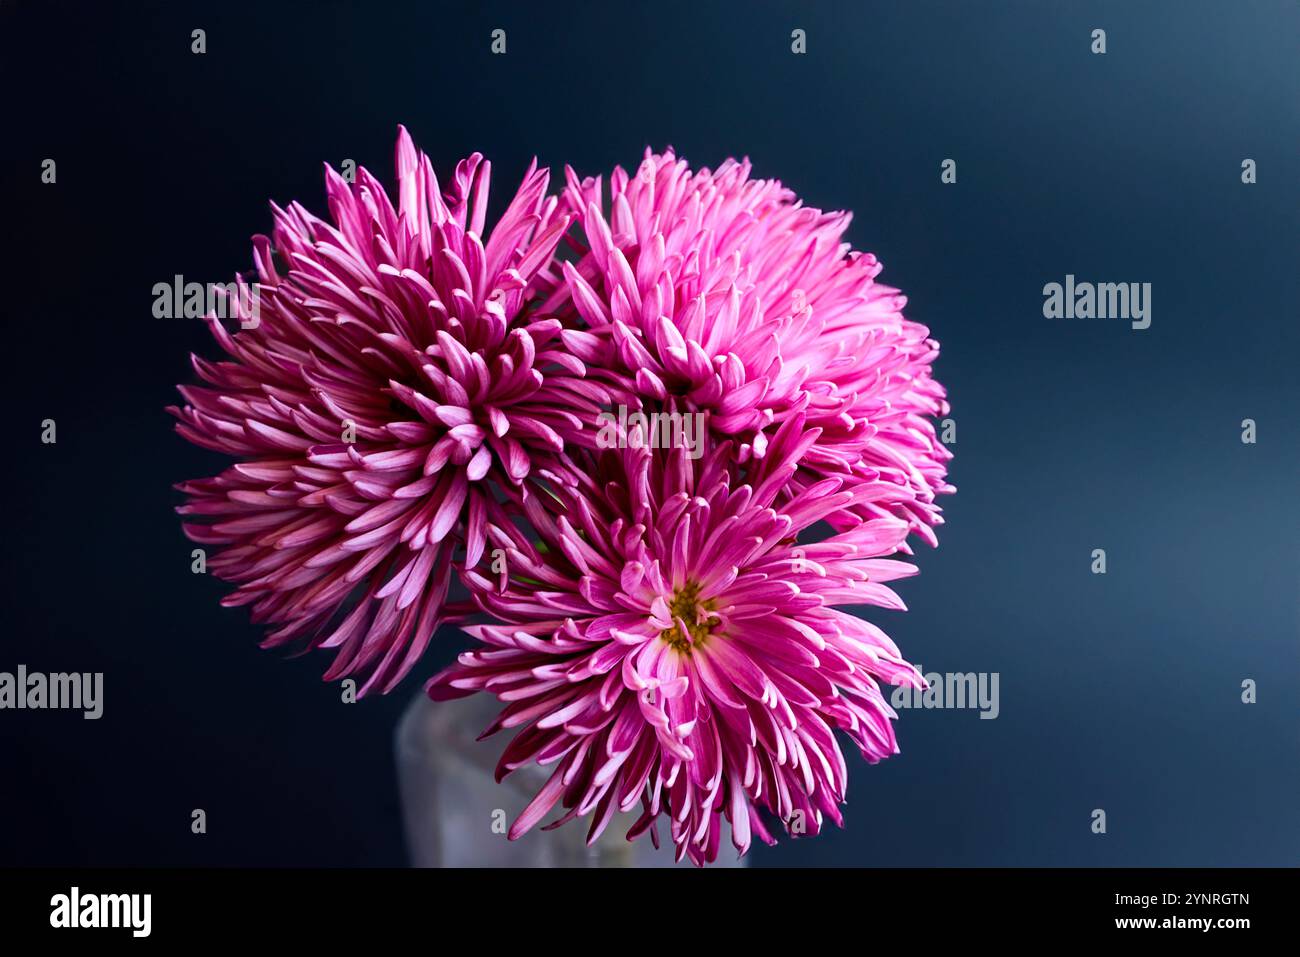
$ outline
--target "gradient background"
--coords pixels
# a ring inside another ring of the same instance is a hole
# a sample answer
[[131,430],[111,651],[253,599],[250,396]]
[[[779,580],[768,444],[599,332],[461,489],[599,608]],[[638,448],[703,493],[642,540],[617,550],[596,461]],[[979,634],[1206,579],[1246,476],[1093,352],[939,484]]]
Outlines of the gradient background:
[[[7,435],[1,670],[105,671],[105,717],[94,723],[68,712],[0,712],[0,864],[401,864],[405,860],[392,762],[391,729],[409,699],[458,645],[453,635],[392,696],[346,707],[320,678],[326,655],[285,662],[259,650],[243,609],[220,610],[221,583],[191,574],[170,483],[215,472],[225,460],[181,441],[163,410],[190,375],[187,353],[217,351],[198,321],[153,319],[152,284],[172,277],[221,282],[249,264],[249,235],[269,229],[268,198],[325,210],[320,164],[351,157],[391,184],[395,125],[404,122],[441,171],[475,148],[493,159],[498,205],[531,156],[593,173],[636,164],[646,144],[671,144],[699,166],[744,153],[815,206],[854,209],[850,240],[875,254],[944,347],[936,372],[949,389],[959,435],[940,549],[920,552],[921,576],[901,584],[910,613],[870,612],[924,670],[1000,672],[1001,717],[982,722],[975,711],[904,711],[897,725],[903,755],[870,769],[854,758],[845,831],[754,852],[756,865],[1293,865],[1300,862],[1296,482],[1300,464],[1296,256],[1299,221],[1300,5],[1276,2],[715,4],[696,1],[636,5],[410,4],[126,4],[0,3],[5,258],[3,412]],[[1069,273],[1082,280],[1153,283],[1153,326],[1139,333],[1122,321],[1045,320],[1041,287]],[[508,30],[508,55],[489,55],[489,32]],[[207,809],[209,834],[190,835],[192,807]],[[39,422],[57,419],[58,445],[40,445]],[[1090,551],[1107,549],[1109,574],[1090,574]],[[790,54],[792,28],[808,31],[808,55]],[[40,184],[42,158],[58,160],[58,184]],[[207,55],[190,54],[190,30],[207,30]],[[1089,52],[1092,28],[1108,31],[1108,54]],[[957,159],[958,184],[941,185],[939,163]],[[1258,421],[1258,445],[1240,443],[1244,417]],[[1244,157],[1258,161],[1258,184],[1239,182]],[[1090,811],[1107,810],[1108,834],[1090,833]],[[1242,679],[1258,681],[1258,704],[1240,703]]]

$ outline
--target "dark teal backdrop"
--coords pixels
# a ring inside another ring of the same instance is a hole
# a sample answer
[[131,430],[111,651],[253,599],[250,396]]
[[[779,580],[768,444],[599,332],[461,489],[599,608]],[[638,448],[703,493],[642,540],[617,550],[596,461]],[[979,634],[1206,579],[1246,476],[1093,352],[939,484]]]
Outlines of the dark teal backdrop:
[[[940,549],[921,551],[922,575],[901,585],[909,613],[872,613],[926,671],[999,673],[1000,717],[988,722],[972,711],[904,711],[897,725],[903,755],[872,769],[854,761],[845,831],[755,852],[757,865],[1289,865],[1300,861],[1297,612],[1297,350],[1300,88],[1295,50],[1300,10],[1294,2],[693,3],[0,3],[0,74],[3,78],[5,545],[2,669],[105,672],[105,717],[93,723],[65,713],[0,712],[0,864],[400,864],[404,859],[389,737],[402,706],[457,644],[453,634],[394,696],[349,707],[320,679],[325,656],[285,661],[259,651],[244,612],[218,609],[219,583],[191,574],[170,483],[215,471],[221,460],[179,440],[163,410],[189,375],[188,352],[215,353],[199,322],[152,318],[152,286],[177,274],[217,281],[249,265],[249,235],[269,228],[268,198],[325,210],[320,164],[353,158],[390,182],[394,128],[404,122],[442,171],[472,149],[487,153],[500,177],[517,177],[531,156],[595,173],[669,143],[701,166],[741,153],[816,206],[853,209],[852,242],[874,252],[944,347],[936,372],[950,390],[958,441]],[[1153,325],[1043,318],[1042,286],[1065,278],[1152,283]],[[58,445],[39,444],[43,418],[58,420]],[[489,32],[507,30],[507,55],[490,55]],[[208,811],[208,835],[189,833],[194,807]],[[1107,550],[1107,575],[1090,574],[1092,549]],[[42,159],[57,159],[57,184],[40,183]],[[1106,835],[1090,833],[1092,809],[1108,812]],[[1106,29],[1107,54],[1090,53],[1092,29]],[[939,182],[944,158],[957,160],[958,183]],[[790,53],[793,28],[807,31],[807,54]],[[1240,442],[1242,419],[1257,421],[1258,443]],[[1258,183],[1241,183],[1242,159],[1257,161]],[[1258,682],[1258,703],[1240,702],[1242,680]],[[189,52],[194,28],[206,30],[207,54]]]

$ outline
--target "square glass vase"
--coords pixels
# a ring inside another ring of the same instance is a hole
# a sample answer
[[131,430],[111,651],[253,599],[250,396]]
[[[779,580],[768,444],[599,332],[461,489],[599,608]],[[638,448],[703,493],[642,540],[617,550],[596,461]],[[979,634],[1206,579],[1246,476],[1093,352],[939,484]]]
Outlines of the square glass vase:
[[[395,734],[395,752],[407,846],[411,865],[421,867],[692,867],[688,859],[677,865],[664,821],[659,823],[660,849],[655,849],[647,832],[632,843],[624,836],[640,814],[639,805],[632,813],[616,814],[600,837],[589,847],[586,840],[591,818],[576,819],[550,832],[540,828],[561,813],[555,809],[537,827],[513,842],[504,833],[550,776],[555,768],[529,765],[515,771],[498,784],[494,779],[494,770],[511,732],[505,730],[484,741],[475,740],[496,716],[501,705],[488,694],[435,703],[421,692],[408,705]],[[730,843],[728,829],[714,867],[745,867]]]

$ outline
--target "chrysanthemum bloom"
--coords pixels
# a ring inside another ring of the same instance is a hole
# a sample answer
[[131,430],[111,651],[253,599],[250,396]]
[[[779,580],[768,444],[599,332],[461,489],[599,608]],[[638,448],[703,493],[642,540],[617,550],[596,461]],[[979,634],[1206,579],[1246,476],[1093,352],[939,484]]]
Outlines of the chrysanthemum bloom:
[[545,549],[520,541],[508,551],[509,579],[503,590],[473,572],[468,577],[482,606],[498,623],[468,628],[487,648],[468,652],[428,685],[435,700],[486,690],[506,704],[491,730],[519,729],[501,758],[498,778],[529,762],[556,765],[548,782],[510,828],[511,839],[534,827],[558,803],[568,810],[551,827],[590,813],[589,841],[599,836],[615,812],[643,808],[629,839],[665,820],[678,854],[700,864],[716,859],[726,818],[735,847],[743,854],[754,836],[773,841],[758,809],[765,809],[794,833],[817,834],[826,817],[840,824],[847,766],[834,732],[843,732],[871,763],[898,752],[890,721],[895,716],[876,682],[925,686],[885,633],[839,606],[903,606],[885,582],[915,573],[915,566],[888,558],[909,534],[907,521],[878,517],[814,544],[796,545],[796,535],[836,511],[887,501],[898,491],[890,482],[824,479],[779,500],[800,459],[820,437],[795,414],[776,430],[764,457],[741,481],[730,442],[719,444],[696,462],[682,452],[625,448],[593,458],[590,486],[537,492],[524,488],[523,506]]
[[511,486],[544,469],[565,470],[562,450],[609,396],[584,379],[584,365],[559,342],[560,322],[537,311],[538,288],[553,288],[552,255],[569,222],[547,195],[548,173],[531,167],[501,220],[485,233],[490,165],[476,153],[460,163],[444,198],[429,159],[417,151],[403,128],[396,149],[397,206],[364,168],[351,185],[327,167],[326,182],[332,225],[297,204],[274,209],[274,234],[253,238],[260,311],[257,325],[232,334],[212,319],[211,330],[231,358],[223,362],[192,361],[207,387],[179,387],[188,405],[173,410],[183,437],[241,460],[216,477],[183,483],[190,538],[222,549],[208,563],[214,574],[238,586],[223,604],[252,606],[252,620],[274,625],[264,644],[332,648],[338,653],[326,677],[365,676],[362,691],[391,688],[413,665],[445,612],[444,601],[454,566],[477,564],[497,508],[487,484]]
[[[576,355],[595,367],[619,371],[629,388],[650,403],[679,398],[691,409],[708,412],[710,426],[720,438],[736,438],[738,459],[763,456],[774,428],[797,414],[822,433],[805,457],[787,492],[793,495],[832,475],[850,482],[883,480],[900,488],[887,503],[855,507],[856,518],[896,515],[932,544],[941,518],[934,496],[952,490],[944,479],[950,453],[937,439],[930,417],[948,412],[943,389],[929,374],[939,347],[924,326],[903,318],[904,296],[875,280],[882,267],[875,257],[851,251],[843,237],[852,215],[805,207],[778,181],[750,179],[750,163],[728,159],[715,171],[693,171],[670,150],[659,156],[648,151],[635,177],[618,168],[610,175],[608,204],[604,208],[600,178],[581,180],[570,169],[563,201],[586,235],[579,262],[563,265],[565,284],[549,298],[545,309],[577,314],[564,338]],[[830,516],[835,527],[851,527],[854,515]]]

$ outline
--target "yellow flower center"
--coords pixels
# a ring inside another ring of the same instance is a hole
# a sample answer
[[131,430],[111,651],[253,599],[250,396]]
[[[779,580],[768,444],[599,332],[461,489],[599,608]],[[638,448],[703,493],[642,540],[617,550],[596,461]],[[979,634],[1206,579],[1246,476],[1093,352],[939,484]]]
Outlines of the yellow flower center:
[[[662,630],[659,637],[677,651],[688,654],[719,626],[722,620],[715,615],[709,614],[715,610],[715,602],[711,599],[699,601],[700,587],[698,583],[689,581],[677,589],[669,603],[669,609],[675,621],[672,627]],[[682,629],[677,620],[683,622],[689,638],[683,635]]]

